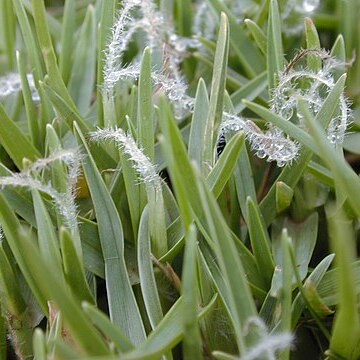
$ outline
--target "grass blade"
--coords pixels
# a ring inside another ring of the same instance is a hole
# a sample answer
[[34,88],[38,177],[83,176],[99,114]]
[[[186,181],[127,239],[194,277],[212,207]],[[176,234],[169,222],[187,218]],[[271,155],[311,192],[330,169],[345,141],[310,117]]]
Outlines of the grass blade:
[[205,130],[204,139],[205,139],[203,151],[203,169],[205,174],[209,171],[205,168],[209,165],[213,164],[213,152],[217,129],[222,119],[224,95],[229,46],[229,27],[226,15],[222,12],[221,17],[219,35],[215,54],[213,75],[210,96],[208,118]]
[[208,117],[209,100],[207,91],[205,83],[203,79],[200,79],[198,85],[195,99],[194,112],[192,118],[189,140],[188,151],[189,158],[197,163],[200,169],[204,162],[202,154],[204,143],[206,140],[204,136],[205,134],[205,130]]
[[[94,8],[89,6],[79,35],[78,42],[79,46],[77,46],[74,56],[71,73],[68,85],[69,92],[81,114],[85,114],[89,109],[93,96],[96,73],[95,75],[96,67],[96,33],[97,35]],[[65,66],[64,71],[68,71]]]
[[251,197],[247,197],[247,212],[248,226],[251,244],[260,274],[262,274],[265,283],[268,289],[270,287],[272,278],[275,266],[273,258],[271,253],[270,246],[270,239],[261,214],[259,209],[257,205]]
[[120,352],[126,352],[131,350],[135,347],[131,342],[121,330],[113,324],[111,322],[105,314],[104,314],[93,305],[85,302],[82,305],[84,311],[94,325],[99,328],[102,333],[114,342]]
[[198,292],[199,286],[198,288],[197,267],[198,257],[196,233],[196,229],[194,225],[190,225],[186,238],[186,244],[184,258],[184,262],[182,278],[182,293],[184,309],[183,319],[184,329],[183,350],[184,358],[198,360],[203,359],[201,350],[202,344],[200,332],[197,315],[198,300],[199,296]]
[[354,360],[359,358],[360,354],[359,340],[360,336],[360,320],[359,320],[357,295],[354,289],[354,277],[353,270],[351,265],[355,257],[356,252],[355,247],[355,239],[352,231],[351,220],[347,219],[342,211],[328,208],[329,229],[332,246],[336,255],[335,262],[339,269],[339,295],[340,297],[339,308],[336,314],[335,320],[332,331],[332,335],[330,343],[330,351],[334,354],[350,360]]
[[148,156],[152,161],[154,158],[154,135],[153,114],[152,95],[153,97],[151,74],[151,55],[150,48],[146,48],[143,53],[139,78],[138,95],[138,110],[137,133],[137,138],[146,156]]
[[124,259],[124,241],[121,222],[117,210],[109,192],[97,168],[82,134],[77,124],[75,123],[75,131],[79,145],[81,145],[87,154],[87,160],[83,162],[83,167],[85,175],[89,188],[94,206],[98,224],[98,228],[105,264],[105,278],[107,282],[107,290],[110,314],[112,321],[123,330],[136,345],[145,339],[145,332],[136,301],[129,280]]
[[267,67],[268,75],[269,91],[276,87],[278,74],[283,70],[284,65],[283,50],[281,34],[281,22],[279,12],[278,4],[277,0],[271,0],[270,3],[269,15],[268,24],[268,32],[267,36],[268,40],[267,45]]
[[155,329],[162,319],[163,318],[163,314],[153,270],[153,265],[151,259],[150,234],[149,233],[149,208],[145,207],[140,221],[138,239],[138,250],[137,254],[140,283],[141,290],[147,313],[152,329]]
[[42,156],[39,152],[28,139],[19,128],[15,122],[7,115],[4,109],[3,105],[0,104],[0,119],[1,123],[0,130],[0,143],[5,149],[8,154],[18,168],[22,170],[23,164],[23,159],[26,158],[33,161]]
[[[160,355],[164,354],[175,346],[183,337],[183,320],[184,307],[183,300],[181,297],[171,308],[164,317],[160,324],[157,327],[149,336],[147,340],[136,348],[135,350],[123,356],[123,360],[158,360]],[[203,308],[199,311],[198,316],[199,320],[211,311],[216,303],[217,296],[215,295],[211,301]]]

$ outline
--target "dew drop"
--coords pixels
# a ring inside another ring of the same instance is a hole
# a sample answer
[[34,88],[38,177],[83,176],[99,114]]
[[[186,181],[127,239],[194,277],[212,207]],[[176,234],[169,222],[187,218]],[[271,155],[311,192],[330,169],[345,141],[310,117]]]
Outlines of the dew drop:
[[264,150],[261,149],[257,151],[257,156],[260,158],[265,158],[266,154]]
[[319,5],[320,0],[304,0],[302,6],[304,11],[310,13],[317,9]]

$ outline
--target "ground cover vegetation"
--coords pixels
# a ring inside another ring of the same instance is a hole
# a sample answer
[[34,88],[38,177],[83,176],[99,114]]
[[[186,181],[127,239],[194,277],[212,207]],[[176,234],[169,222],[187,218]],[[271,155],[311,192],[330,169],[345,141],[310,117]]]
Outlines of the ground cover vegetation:
[[360,61],[360,1],[306,0],[121,0],[0,0],[0,343],[0,357],[26,359],[218,359],[222,360],[289,359],[360,359],[360,319],[358,310],[360,287],[360,264],[357,253],[360,210],[359,156],[360,152]]

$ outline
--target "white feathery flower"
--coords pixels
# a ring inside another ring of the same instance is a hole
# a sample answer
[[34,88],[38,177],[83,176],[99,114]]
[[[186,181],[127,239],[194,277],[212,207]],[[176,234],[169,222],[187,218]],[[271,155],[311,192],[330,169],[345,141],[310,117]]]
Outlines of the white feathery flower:
[[131,135],[126,133],[123,129],[119,128],[107,128],[103,129],[98,129],[94,132],[90,133],[90,136],[93,141],[114,141],[119,148],[127,154],[134,164],[134,168],[139,175],[147,186],[149,185],[154,187],[157,191],[161,189],[161,179],[157,172],[155,165],[151,161],[143,152],[137,145],[135,141]]

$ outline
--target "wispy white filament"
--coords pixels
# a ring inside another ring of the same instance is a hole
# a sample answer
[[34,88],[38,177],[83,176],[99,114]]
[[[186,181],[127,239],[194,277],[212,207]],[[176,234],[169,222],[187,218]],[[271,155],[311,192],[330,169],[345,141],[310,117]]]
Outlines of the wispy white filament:
[[192,107],[189,100],[185,95],[187,85],[179,69],[179,67],[187,48],[199,47],[199,42],[196,40],[176,35],[170,19],[165,19],[152,0],[125,0],[122,4],[122,8],[112,28],[112,36],[105,51],[104,78],[103,90],[106,98],[112,99],[114,86],[122,79],[137,79],[139,75],[140,67],[137,60],[126,66],[122,65],[123,55],[127,48],[135,33],[140,31],[146,35],[147,44],[152,50],[164,49],[163,67],[162,71],[152,72],[152,78],[154,86],[159,86],[164,90],[170,101],[174,103],[176,113],[180,118],[182,113]]
[[[324,102],[326,97],[335,85],[335,80],[331,71],[340,64],[325,51],[320,50],[312,53],[319,57],[323,62],[322,68],[315,72],[307,69],[297,69],[291,68],[290,70],[279,75],[279,81],[277,87],[273,90],[272,97],[270,101],[272,111],[278,114],[289,121],[295,113],[302,126],[302,116],[296,112],[297,99],[300,97],[308,102],[309,108],[315,117],[319,111]],[[350,111],[349,104],[343,92],[339,100],[338,112],[331,120],[327,130],[329,140],[334,144],[342,144],[349,121]],[[301,83],[302,79],[307,81],[306,87]]]
[[261,318],[257,317],[251,317],[247,322],[244,331],[247,332],[257,329],[255,330],[260,337],[259,341],[252,347],[247,350],[238,360],[255,360],[259,358],[265,357],[269,360],[275,360],[279,357],[276,356],[278,351],[291,347],[293,340],[293,336],[289,333],[285,333],[269,334],[265,324]]
[[[0,177],[0,186],[3,187],[8,186],[23,187],[29,189],[35,189],[49,195],[53,200],[60,214],[64,219],[66,224],[72,231],[76,232],[77,226],[77,209],[74,198],[76,181],[79,173],[80,157],[79,152],[72,150],[64,150],[52,154],[47,158],[39,159],[33,163],[26,169],[19,173],[13,173],[12,175]],[[61,160],[67,165],[68,169],[66,192],[62,193],[58,191],[49,183],[44,184],[39,178],[40,172],[45,169],[56,160]]]
[[224,112],[223,115],[223,121],[220,127],[218,139],[230,131],[244,131],[248,140],[250,143],[253,150],[255,150],[258,157],[263,158],[267,157],[268,161],[276,161],[278,166],[281,167],[293,161],[296,157],[298,153],[299,145],[279,130],[274,128],[264,132],[253,122],[236,115]]
[[107,128],[103,129],[98,129],[94,132],[90,133],[91,139],[94,141],[114,141],[117,145],[123,152],[127,154],[134,164],[134,168],[146,185],[151,185],[157,190],[161,190],[161,179],[157,172],[155,165],[151,161],[143,152],[137,145],[135,141],[131,135],[126,133],[120,128]]

